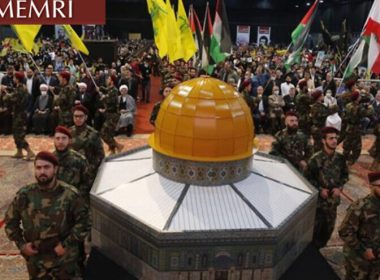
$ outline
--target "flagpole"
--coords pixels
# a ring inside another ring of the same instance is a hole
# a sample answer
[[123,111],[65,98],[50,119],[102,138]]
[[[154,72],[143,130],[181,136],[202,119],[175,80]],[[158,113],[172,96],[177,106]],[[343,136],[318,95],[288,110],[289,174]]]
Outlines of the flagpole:
[[[361,35],[357,40],[352,48],[346,56],[335,73],[338,73],[343,65],[346,61],[348,57],[352,54],[355,49],[355,52],[358,46],[359,41],[360,43]],[[340,88],[343,82],[343,78],[342,78],[339,84],[338,88]],[[342,77],[344,77],[344,73],[345,74],[347,70],[347,66],[344,72]],[[333,78],[335,78],[334,76]]]
[[47,85],[47,81],[46,79],[42,74],[40,69],[30,53],[28,51],[28,54],[30,58],[36,67],[38,71],[40,74],[40,75]]
[[76,50],[78,53],[80,57],[86,68],[86,72],[87,70],[89,74],[92,81],[96,88],[97,87],[98,87],[91,73],[91,71],[89,71],[89,69],[85,61],[82,56],[80,51],[78,50]]

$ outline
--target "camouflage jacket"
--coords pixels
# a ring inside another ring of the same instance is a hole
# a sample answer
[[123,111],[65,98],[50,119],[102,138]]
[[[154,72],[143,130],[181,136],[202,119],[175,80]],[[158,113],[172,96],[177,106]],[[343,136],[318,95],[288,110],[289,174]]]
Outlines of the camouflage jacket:
[[351,204],[347,211],[346,215],[339,229],[339,234],[344,243],[344,250],[345,254],[352,253],[362,256],[364,252],[367,248],[372,248],[375,252],[380,253],[380,198],[375,196],[374,194],[371,194]]
[[16,196],[8,208],[5,217],[5,231],[9,239],[15,242],[19,250],[25,243],[32,242],[37,245],[46,240],[56,238],[61,241],[64,247],[75,246],[77,242],[82,242],[90,230],[90,221],[88,212],[88,208],[75,188],[61,181],[57,181],[56,186],[49,190],[42,189],[37,183],[30,184],[22,188],[17,192]]
[[118,113],[118,105],[119,107],[118,98],[118,91],[116,87],[108,88],[101,87],[100,89],[104,95],[102,102],[106,113]]
[[367,107],[360,105],[362,104],[357,104],[354,102],[349,102],[345,107],[345,115],[344,120],[346,121],[347,125],[347,129],[351,129],[355,128],[359,129],[360,120],[364,117],[367,117],[372,116],[373,112],[374,112],[372,106]]
[[71,112],[71,110],[74,104],[75,98],[75,91],[73,87],[69,85],[68,85],[61,88],[57,88],[58,91],[59,89],[59,93],[57,97],[55,98],[54,103],[55,106],[59,106],[61,112]]
[[276,133],[275,138],[276,139],[272,144],[272,148],[270,154],[282,157],[286,159],[291,163],[297,168],[299,168],[299,163],[303,160],[307,161],[311,155],[312,147],[310,144],[306,135],[300,131],[298,131],[295,133],[289,133],[286,128]]
[[150,123],[154,126],[155,126],[155,122],[157,118],[160,108],[162,101],[160,101],[156,103],[155,104],[152,110],[150,117]]
[[325,105],[325,104],[319,102],[315,102],[311,107],[310,112],[313,125],[319,128],[323,128],[325,125],[326,120],[328,116],[337,112],[339,107],[335,106],[334,106],[330,108]]
[[308,162],[308,167],[305,176],[310,182],[313,185],[318,189],[322,188],[326,188],[330,190],[334,188],[339,188],[343,187],[348,180],[348,169],[345,158],[342,154],[336,152],[332,155],[328,155],[323,149],[313,155]]
[[99,133],[95,129],[87,125],[85,125],[82,127],[71,126],[72,141],[71,148],[84,156],[87,160],[89,164],[89,171],[92,181],[94,180],[98,169],[101,163],[105,156],[103,145]]
[[27,91],[25,87],[22,85],[17,86],[19,87],[14,88],[14,91],[6,95],[5,94],[4,101],[9,105],[14,116],[19,116],[21,112],[22,113],[25,113],[27,108],[28,100],[29,96]]
[[60,180],[77,188],[79,192],[84,198],[88,197],[91,186],[89,175],[89,170],[88,163],[84,156],[72,149],[68,149],[63,152],[54,151],[54,153],[57,157],[59,163],[57,177]]
[[297,95],[295,99],[296,111],[301,115],[308,115],[310,112],[310,107],[313,102],[312,98],[311,97],[308,93],[301,93]]

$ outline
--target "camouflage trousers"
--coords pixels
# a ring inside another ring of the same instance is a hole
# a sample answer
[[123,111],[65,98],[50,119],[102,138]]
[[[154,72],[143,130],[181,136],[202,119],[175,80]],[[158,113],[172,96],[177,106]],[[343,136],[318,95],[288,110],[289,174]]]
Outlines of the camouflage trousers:
[[119,118],[119,114],[117,113],[106,113],[105,116],[105,121],[101,129],[100,134],[100,135],[103,140],[109,147],[109,149],[115,149],[116,147],[116,142],[114,138],[114,136],[116,128]]
[[321,128],[317,127],[318,126],[313,125],[311,130],[313,141],[313,153],[315,153],[323,149],[322,137]]
[[25,118],[22,116],[16,116],[18,117],[14,117],[12,125],[12,130],[14,141],[16,145],[17,149],[24,149],[28,148],[29,145],[25,139],[26,133],[26,115]]
[[340,198],[334,198],[330,197],[326,199],[319,197],[317,205],[315,221],[313,237],[313,243],[318,249],[326,246],[327,243],[331,236],[334,229],[337,213],[337,207],[340,203]]
[[362,145],[361,135],[360,130],[356,130],[358,131],[353,131],[349,133],[347,132],[346,136],[343,142],[343,155],[345,156],[346,160],[350,162],[351,163],[355,163],[358,159],[361,153]]
[[370,261],[372,262],[366,260],[360,256],[345,247],[344,249],[345,261],[345,265],[346,273],[345,280],[376,280],[380,279],[380,260]]
[[76,280],[83,279],[79,261],[77,249],[76,253],[71,255],[67,251],[63,257],[59,257],[54,254],[50,254],[38,255],[26,258],[27,262],[27,267],[30,279],[33,280],[53,280],[57,279],[62,280]]

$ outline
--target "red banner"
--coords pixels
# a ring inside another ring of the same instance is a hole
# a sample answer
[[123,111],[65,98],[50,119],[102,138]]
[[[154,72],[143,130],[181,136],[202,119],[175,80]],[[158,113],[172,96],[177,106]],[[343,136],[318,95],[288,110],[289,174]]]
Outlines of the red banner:
[[0,24],[82,24],[105,24],[105,0],[0,0]]

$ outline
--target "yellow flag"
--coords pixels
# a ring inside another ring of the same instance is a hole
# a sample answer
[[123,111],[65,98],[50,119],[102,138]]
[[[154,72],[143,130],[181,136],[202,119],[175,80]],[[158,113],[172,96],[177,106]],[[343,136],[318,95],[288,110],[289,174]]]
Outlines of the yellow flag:
[[181,44],[183,52],[183,57],[186,62],[194,55],[197,49],[187,16],[185,10],[182,0],[178,0],[178,1],[177,24],[180,31],[181,37]]
[[31,52],[34,44],[34,40],[38,33],[41,27],[41,25],[12,25],[12,27],[25,49],[29,52]]
[[62,25],[71,42],[73,48],[87,55],[89,55],[89,52],[87,48],[81,39],[70,25]]
[[23,45],[21,44],[19,40],[14,38],[10,38],[9,42],[9,46],[11,46],[13,51],[24,53],[27,53],[27,51]]
[[168,54],[169,60],[171,63],[175,61],[176,60],[183,58],[183,53],[181,45],[181,35],[176,21],[175,14],[171,6],[170,0],[166,0],[167,12],[168,13],[166,26],[167,28],[167,34],[170,36],[167,36]]
[[163,0],[147,0],[148,10],[151,16],[153,28],[155,42],[157,47],[159,51],[159,55],[162,59],[167,54],[168,44],[167,46],[166,25],[167,11],[166,6]]

